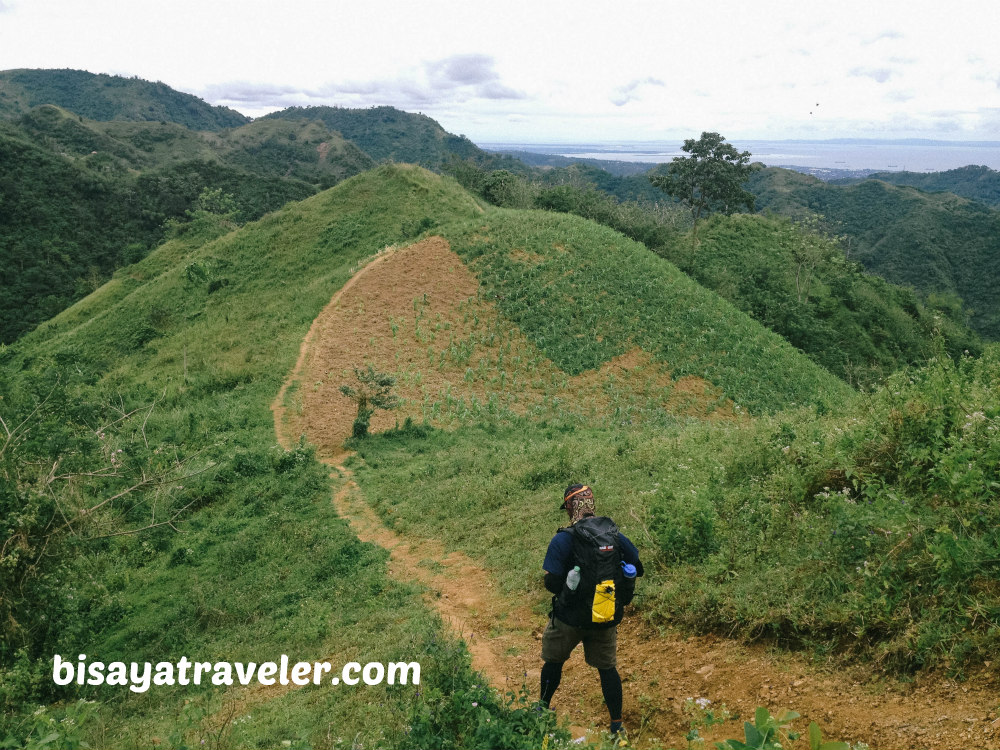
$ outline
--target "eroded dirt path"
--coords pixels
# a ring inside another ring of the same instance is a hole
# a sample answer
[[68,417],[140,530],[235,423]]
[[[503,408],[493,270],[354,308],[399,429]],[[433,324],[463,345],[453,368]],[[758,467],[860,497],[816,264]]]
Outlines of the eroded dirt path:
[[[872,682],[861,668],[854,674],[822,672],[799,658],[714,637],[684,637],[670,631],[661,632],[644,622],[636,612],[619,629],[619,668],[625,687],[625,722],[640,748],[659,737],[665,746],[684,747],[691,717],[682,710],[687,698],[706,698],[749,720],[758,705],[778,714],[786,708],[801,714],[794,727],[802,732],[814,720],[822,727],[826,738],[868,743],[873,750],[1000,750],[1000,692],[988,675],[963,684],[929,675],[904,684]],[[433,280],[456,270],[439,242],[427,245],[445,265],[414,263],[422,248],[395,258],[409,261],[393,270],[394,253],[384,253],[359,272],[331,302],[303,342],[298,365],[272,406],[278,440],[287,448],[303,433],[317,446],[339,482],[333,501],[359,538],[390,550],[389,573],[398,579],[423,584],[427,602],[437,610],[448,627],[467,642],[476,669],[482,671],[499,691],[518,690],[525,683],[536,695],[540,662],[538,655],[544,616],[537,613],[545,593],[532,602],[511,601],[494,583],[488,571],[463,554],[445,550],[439,540],[402,538],[385,525],[369,505],[346,467],[341,443],[350,431],[351,412],[318,394],[289,407],[289,384],[312,383],[309,362],[330,362],[321,354],[345,347],[344,336],[359,340],[357,329],[345,328],[344,319],[333,314],[348,299],[356,312],[367,300],[350,299],[365,279],[380,274],[378,284],[389,297],[401,287],[400,296],[411,295],[414,274]],[[552,706],[570,721],[578,736],[589,726],[604,727],[607,721],[596,673],[583,664],[582,654],[573,654]],[[730,722],[717,730],[701,732],[709,741],[741,735],[741,722]],[[310,429],[310,414],[319,407],[324,410],[315,434]],[[317,382],[311,394],[334,393]],[[451,275],[451,294],[458,288]],[[795,747],[808,747],[804,738]]]

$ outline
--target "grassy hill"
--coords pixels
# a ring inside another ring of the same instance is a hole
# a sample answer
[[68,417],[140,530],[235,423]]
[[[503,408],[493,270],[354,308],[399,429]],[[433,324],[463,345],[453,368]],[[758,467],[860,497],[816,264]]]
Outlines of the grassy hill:
[[[331,724],[358,743],[407,747],[415,731],[423,743],[497,746],[501,731],[535,747],[553,727],[490,696],[412,587],[390,580],[385,551],[357,540],[329,503],[338,486],[307,441],[281,449],[269,407],[294,365],[311,324],[368,260],[434,237],[451,248],[443,266],[403,265],[401,279],[455,287],[461,271],[480,285],[448,308],[435,308],[435,293],[384,289],[395,308],[362,293],[339,305],[354,323],[317,331],[359,365],[379,346],[402,382],[447,384],[425,420],[356,443],[360,487],[390,526],[465,553],[494,573],[499,586],[542,606],[535,560],[556,522],[552,500],[573,477],[597,484],[605,507],[642,546],[651,580],[637,606],[652,621],[865,655],[893,668],[987,659],[997,599],[988,581],[996,574],[997,391],[997,356],[956,364],[946,356],[863,399],[801,352],[634,241],[578,216],[485,207],[454,182],[418,168],[385,165],[240,228],[207,210],[144,259],[0,353],[0,411],[6,436],[0,450],[0,512],[5,533],[0,601],[3,731],[20,743],[52,716],[61,735],[121,748],[165,738],[174,746],[214,737],[229,747],[324,743]],[[421,658],[425,687],[418,693],[401,686],[349,691],[315,687],[252,696],[208,686],[163,688],[139,696],[114,688],[56,687],[49,678],[53,653],[135,661],[309,659],[380,661]],[[701,378],[718,392],[715,419],[694,418],[649,398],[686,378]],[[308,404],[307,394],[336,393],[342,372],[307,378],[286,395],[288,408]],[[578,398],[578,378],[596,370],[610,376],[593,382],[612,412],[593,414]],[[612,366],[634,349],[642,353],[638,378]],[[57,722],[79,709],[97,714],[87,724]],[[460,395],[464,386],[487,389],[478,405]],[[515,408],[530,391],[539,394],[538,409]],[[95,707],[74,709],[78,696],[99,701]]]
[[[277,450],[269,404],[291,366],[310,322],[365,257],[389,244],[406,241],[426,215],[453,217],[478,211],[471,198],[427,175],[388,171],[317,196],[237,233],[208,217],[3,353],[3,424],[19,427],[17,441],[4,443],[0,514],[22,545],[4,548],[3,645],[5,734],[23,725],[11,711],[33,696],[52,700],[54,685],[37,671],[53,650],[153,661],[197,653],[212,659],[267,659],[292,651],[306,658],[400,659],[411,653],[441,653],[441,668],[450,674],[462,657],[442,640],[415,591],[387,580],[384,553],[356,541],[329,505],[330,482],[307,448]],[[316,711],[369,737],[402,732],[412,693],[397,691],[304,691],[255,712],[258,721],[233,736],[242,745],[248,733],[269,745],[297,737],[294,728],[319,726],[302,714]],[[135,703],[99,690],[94,696],[123,712],[100,744],[128,745],[192,728],[210,729],[219,695],[196,690],[186,719],[177,719],[178,690],[165,690]],[[70,513],[140,483],[121,508],[112,503],[76,522],[77,536],[63,532],[40,566],[34,562],[53,512]],[[137,535],[106,536],[140,526],[157,509],[165,517],[186,506],[182,535],[165,526]],[[37,495],[33,465],[59,454],[65,474],[50,487],[55,495]],[[396,720],[355,721],[373,696],[394,706]],[[149,420],[120,419],[117,409],[146,411]],[[112,471],[97,470],[113,455]]]
[[[486,170],[467,165],[455,174],[465,186],[496,205],[515,207],[533,207],[585,217],[620,231],[675,264],[678,268],[796,346],[836,375],[856,386],[870,385],[903,366],[927,360],[932,348],[932,333],[940,332],[951,355],[980,351],[981,342],[968,326],[960,303],[942,294],[924,300],[909,289],[888,282],[867,271],[848,255],[850,248],[825,232],[823,226],[806,210],[790,211],[799,221],[773,216],[713,216],[706,233],[693,237],[690,213],[675,203],[653,203],[647,200],[621,201],[603,192],[603,182],[589,183],[585,169],[548,170],[538,181],[506,170]],[[815,179],[789,171],[788,181]]]
[[249,123],[249,118],[229,108],[213,106],[192,95],[177,91],[162,83],[75,70],[18,69],[0,72],[0,118],[16,117],[26,113],[35,106],[53,104],[92,120],[160,121],[176,123],[191,129],[216,131]]
[[129,181],[65,158],[24,138],[16,130],[0,127],[0,241],[4,249],[4,263],[0,271],[0,341],[10,342],[95,288],[127,258],[128,248],[149,246],[159,236],[158,222],[149,220],[132,198]]
[[941,336],[950,355],[958,358],[963,352],[981,353],[981,341],[965,324],[964,318],[946,306],[936,310],[911,290],[888,282],[844,256],[844,246],[820,231],[815,223],[789,221],[778,216],[713,216],[699,235],[699,245],[693,248],[688,241],[675,242],[664,253],[701,284],[712,289],[782,336],[830,371],[857,386],[867,386],[908,365],[921,364],[932,356],[934,334]]
[[120,169],[142,170],[161,169],[195,161],[215,161],[255,176],[292,178],[326,187],[372,166],[372,160],[356,146],[325,127],[317,120],[279,121],[261,120],[217,133],[200,132],[175,123],[155,123],[120,121],[102,122],[85,119],[53,105],[42,105],[15,120],[11,123],[36,143],[70,157],[83,157],[96,152],[106,160],[110,157]]
[[[432,119],[386,107],[373,110],[295,109],[253,122],[233,111],[215,107],[159,83],[66,70],[14,70],[0,73],[0,150],[9,175],[22,175],[23,185],[6,180],[0,199],[13,206],[38,206],[31,211],[0,217],[0,240],[18,261],[5,269],[5,285],[0,297],[0,342],[12,341],[107,278],[114,269],[141,256],[163,238],[168,223],[198,209],[203,192],[221,191],[234,221],[245,222],[371,167],[377,161],[406,161],[438,168],[448,159],[492,159],[466,139],[447,133]],[[90,219],[80,220],[73,205],[86,206]],[[60,246],[58,263],[44,248]],[[77,195],[96,180],[104,187]],[[49,179],[57,183],[49,194],[44,190]],[[40,254],[27,250],[34,244],[44,249]],[[27,143],[33,156],[23,163]]]
[[959,298],[969,312],[971,327],[986,339],[995,340],[1000,336],[1000,311],[994,291],[1000,278],[1000,255],[996,244],[1000,233],[1000,213],[984,205],[949,193],[928,193],[871,179],[851,186],[830,185],[808,176],[774,168],[758,171],[751,179],[749,187],[757,196],[759,208],[799,218],[811,212],[821,214],[835,233],[847,236],[849,257],[890,282],[911,287],[927,297],[936,296],[940,304],[947,305],[949,296]]

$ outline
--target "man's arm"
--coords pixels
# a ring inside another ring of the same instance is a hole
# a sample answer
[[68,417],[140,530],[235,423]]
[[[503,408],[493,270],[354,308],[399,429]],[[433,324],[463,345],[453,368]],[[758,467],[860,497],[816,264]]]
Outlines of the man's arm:
[[546,589],[555,595],[560,595],[565,580],[565,576],[559,576],[544,570],[544,584]]
[[544,584],[547,590],[556,595],[561,593],[568,570],[568,561],[572,551],[572,541],[569,534],[557,533],[550,542],[543,562]]

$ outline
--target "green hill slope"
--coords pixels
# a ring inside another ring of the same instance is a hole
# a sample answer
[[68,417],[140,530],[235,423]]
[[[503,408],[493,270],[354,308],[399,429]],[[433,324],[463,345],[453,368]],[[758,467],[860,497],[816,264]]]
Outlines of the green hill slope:
[[69,157],[84,157],[96,153],[119,168],[145,172],[197,161],[215,161],[250,175],[290,178],[308,182],[324,188],[371,167],[374,161],[356,146],[328,129],[317,120],[261,120],[217,133],[200,132],[176,123],[163,122],[95,121],[74,115],[59,107],[50,104],[38,106],[10,124],[35,143]]
[[[305,448],[278,450],[269,404],[292,366],[311,321],[367,255],[413,237],[422,223],[478,214],[478,206],[464,191],[424,172],[387,168],[297,204],[237,232],[209,215],[76,305],[0,352],[0,415],[18,439],[0,438],[0,515],[4,530],[4,571],[0,594],[2,735],[28,731],[21,709],[76,692],[57,688],[50,679],[52,653],[100,653],[102,658],[159,662],[197,655],[208,660],[271,660],[286,652],[303,659],[410,660],[419,653],[430,681],[438,668],[452,676],[465,658],[444,641],[415,590],[395,585],[385,575],[385,553],[356,541],[330,504],[329,474]],[[403,734],[413,690],[299,691],[254,712],[253,725],[230,728],[235,745],[275,745],[295,736],[287,721],[291,714],[305,732],[320,714],[370,738]],[[176,690],[151,691],[142,702],[129,701],[129,693],[105,688],[82,691],[102,702],[102,717],[115,722],[99,744],[125,746],[157,736],[212,730],[219,692],[205,689],[188,694],[192,716],[179,721]],[[51,458],[62,466],[45,493],[38,493],[38,468]],[[178,514],[181,534],[164,525],[136,535],[126,532]],[[366,711],[373,697],[391,706],[392,719]]]
[[[103,282],[117,268],[140,257],[163,238],[168,220],[182,220],[196,208],[204,191],[219,191],[228,198],[235,222],[251,221],[291,200],[299,200],[372,166],[373,161],[356,147],[315,121],[263,121],[215,134],[198,133],[176,123],[94,122],[52,105],[42,105],[14,121],[0,124],[0,158],[6,171],[0,185],[0,202],[12,209],[0,216],[0,239],[13,262],[2,269],[4,283],[0,297],[0,342],[10,342]],[[48,247],[59,247],[59,258],[55,261]]]
[[455,155],[462,159],[476,159],[487,158],[487,154],[463,136],[456,136],[446,131],[434,120],[424,115],[406,112],[387,106],[364,109],[324,107],[294,107],[268,115],[261,119],[308,120],[320,120],[331,129],[337,131],[377,161],[392,161],[417,164],[430,168],[436,168]]
[[894,283],[912,287],[925,296],[938,295],[946,305],[948,297],[958,296],[970,313],[970,326],[988,340],[1000,339],[1000,302],[994,291],[1000,283],[1000,211],[949,193],[925,193],[910,187],[899,187],[872,180],[849,186],[829,185],[810,177],[776,169],[764,169],[752,176],[749,187],[758,196],[758,207],[798,218],[810,212],[821,214],[837,231],[849,237],[849,257],[862,263],[869,270]]
[[127,259],[128,247],[149,245],[159,234],[158,222],[149,218],[133,198],[130,182],[66,158],[21,138],[19,133],[0,128],[0,243],[4,251],[4,262],[0,268],[0,342],[10,342],[90,291]]
[[982,341],[964,325],[964,319],[953,320],[922,301],[911,289],[892,284],[845,257],[842,245],[818,231],[814,224],[793,222],[776,216],[713,216],[699,235],[699,245],[694,249],[687,240],[675,243],[664,253],[697,281],[715,291],[808,354],[815,361],[855,386],[869,386],[907,365],[924,363],[933,353],[935,332],[943,337],[947,351],[956,358],[964,352],[980,353]]
[[[964,311],[955,299],[940,295],[927,299],[866,271],[858,262],[847,257],[851,245],[829,236],[815,218],[793,221],[775,216],[713,216],[704,235],[693,238],[689,212],[675,203],[623,202],[602,192],[609,186],[595,182],[588,186],[586,169],[550,170],[538,183],[504,170],[489,172],[469,166],[455,174],[462,184],[495,204],[511,207],[532,206],[581,216],[611,227],[638,241],[787,340],[852,385],[869,385],[906,364],[925,361],[932,349],[932,331],[940,330],[952,355],[980,351],[981,341],[968,327]],[[768,186],[771,203],[797,217],[812,216],[804,208],[780,203],[800,185],[819,184],[815,178],[779,169]],[[546,188],[548,180],[568,180]]]
[[832,374],[813,363],[782,339],[642,246],[611,230],[581,218],[538,211],[499,211],[483,220],[442,231],[454,248],[478,272],[488,295],[497,298],[499,308],[557,365],[570,375],[596,368],[636,345],[670,367],[675,377],[695,374],[720,388],[736,404],[753,413],[779,410],[793,404],[832,404],[849,398],[850,390]]
[[39,105],[53,104],[79,115],[95,120],[163,121],[177,123],[194,130],[218,130],[245,125],[250,119],[231,109],[213,106],[190,94],[179,92],[160,82],[154,83],[136,78],[127,78],[74,70],[19,69],[0,72],[0,118],[18,116]]
[[[873,173],[868,179],[879,180],[893,185],[914,187],[927,192],[947,192],[993,206],[1000,205],[1000,172],[985,166],[968,165],[960,168],[938,172],[924,173],[906,172],[895,172]],[[838,181],[833,184],[857,184],[858,180]]]

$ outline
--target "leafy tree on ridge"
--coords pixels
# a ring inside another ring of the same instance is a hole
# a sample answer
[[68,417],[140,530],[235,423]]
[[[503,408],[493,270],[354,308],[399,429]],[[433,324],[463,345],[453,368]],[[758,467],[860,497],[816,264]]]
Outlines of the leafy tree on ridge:
[[682,150],[691,156],[674,158],[665,172],[654,173],[649,178],[652,184],[691,208],[694,225],[693,234],[697,238],[697,224],[703,214],[715,210],[728,214],[743,206],[752,212],[755,202],[755,196],[742,187],[755,168],[750,162],[751,155],[749,151],[739,152],[718,133],[704,131],[698,140],[690,139],[685,140]]

